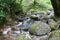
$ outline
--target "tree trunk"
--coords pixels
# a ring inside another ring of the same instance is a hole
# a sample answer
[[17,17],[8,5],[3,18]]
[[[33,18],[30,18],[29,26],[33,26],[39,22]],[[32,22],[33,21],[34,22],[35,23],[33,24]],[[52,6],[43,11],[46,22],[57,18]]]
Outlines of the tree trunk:
[[51,0],[52,5],[54,9],[55,15],[55,17],[60,17],[60,0]]

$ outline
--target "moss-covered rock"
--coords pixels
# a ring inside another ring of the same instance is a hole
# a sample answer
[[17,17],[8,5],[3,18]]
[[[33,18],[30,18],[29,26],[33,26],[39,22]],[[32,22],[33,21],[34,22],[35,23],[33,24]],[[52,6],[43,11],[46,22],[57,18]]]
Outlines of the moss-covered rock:
[[53,20],[54,19],[49,19],[48,22],[52,30],[54,30],[58,28],[58,23]]
[[56,31],[52,31],[50,34],[49,40],[60,40],[60,30],[54,30]]
[[35,33],[36,31],[36,29],[38,25],[39,24],[35,23],[31,25],[29,29],[30,29],[31,33]]
[[28,38],[28,35],[27,37],[25,33],[21,34],[17,37],[17,39],[15,40],[31,40],[33,39],[29,38],[30,36],[30,34]]
[[31,33],[37,35],[43,35],[50,32],[51,29],[50,28],[48,24],[38,21],[37,21],[29,27],[30,34]]

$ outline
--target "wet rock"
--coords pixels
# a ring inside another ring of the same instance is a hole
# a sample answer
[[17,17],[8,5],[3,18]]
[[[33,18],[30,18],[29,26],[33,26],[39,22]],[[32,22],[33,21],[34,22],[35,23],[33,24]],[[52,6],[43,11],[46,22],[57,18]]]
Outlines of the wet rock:
[[31,19],[38,20],[40,19],[40,15],[34,14],[35,15],[31,15]]
[[60,30],[54,30],[56,31],[52,31],[50,34],[49,40],[60,40]]
[[49,15],[46,17],[50,18],[54,17],[54,11],[51,11]]
[[33,12],[30,17],[32,19],[36,20],[40,20],[41,17],[44,16],[44,12]]
[[30,25],[34,23],[34,20],[28,19],[24,21],[23,24],[23,29],[25,29],[25,30],[29,28]]
[[49,25],[45,23],[38,21],[35,22],[35,23],[31,25],[29,29],[30,33],[37,35],[44,35],[50,32],[51,30]]

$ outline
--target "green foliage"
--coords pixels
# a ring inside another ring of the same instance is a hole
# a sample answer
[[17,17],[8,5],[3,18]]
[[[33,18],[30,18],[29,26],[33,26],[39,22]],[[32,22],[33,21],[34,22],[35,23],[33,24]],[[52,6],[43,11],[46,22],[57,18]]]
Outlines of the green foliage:
[[50,0],[44,0],[46,1],[42,0],[39,0],[39,4],[44,4],[47,8],[52,7]]
[[[7,15],[9,15],[11,19],[12,18],[12,19],[16,19],[17,16],[21,16],[23,14],[24,17],[24,13],[26,13],[27,11],[33,10],[36,11],[37,9],[39,12],[40,10],[46,10],[48,7],[51,7],[51,4],[49,0],[44,1],[44,0],[35,0],[35,2],[36,4],[34,4],[34,0],[0,0],[0,9],[4,11],[2,13],[0,12],[0,16],[3,16],[7,18]],[[8,14],[6,15],[6,14]],[[2,14],[3,13],[3,14]]]
[[0,17],[5,17],[5,15],[3,11],[4,10],[0,10]]
[[[22,4],[23,6],[24,12],[28,10],[29,12],[29,10],[38,11],[45,11],[49,8],[53,8],[52,7],[50,0],[44,0],[46,1],[42,0],[35,0],[35,4],[34,5],[34,0],[29,1],[27,0],[23,0]],[[28,1],[28,2],[27,3],[27,1]]]
[[5,19],[5,15],[3,10],[0,10],[0,26],[2,26],[5,20],[3,19]]
[[[23,13],[23,12],[22,8],[21,3],[17,3],[16,0],[0,0],[0,25],[6,22],[7,23],[9,21],[7,16],[9,16],[9,18],[16,19],[16,16],[19,16],[15,14],[19,14],[21,12],[22,15]],[[21,1],[22,3],[22,0]],[[19,11],[19,12],[18,13],[18,11]]]

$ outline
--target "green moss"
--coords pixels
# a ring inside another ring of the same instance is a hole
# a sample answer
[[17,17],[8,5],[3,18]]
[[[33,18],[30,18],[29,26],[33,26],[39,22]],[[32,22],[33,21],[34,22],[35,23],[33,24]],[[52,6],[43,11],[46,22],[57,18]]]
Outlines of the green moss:
[[57,29],[57,25],[59,24],[55,23],[51,23],[51,29]]
[[52,31],[49,38],[58,37],[60,37],[60,30],[54,30],[56,31]]
[[35,23],[33,24],[29,27],[31,32],[35,33],[36,29],[38,26],[38,25],[39,24]]

